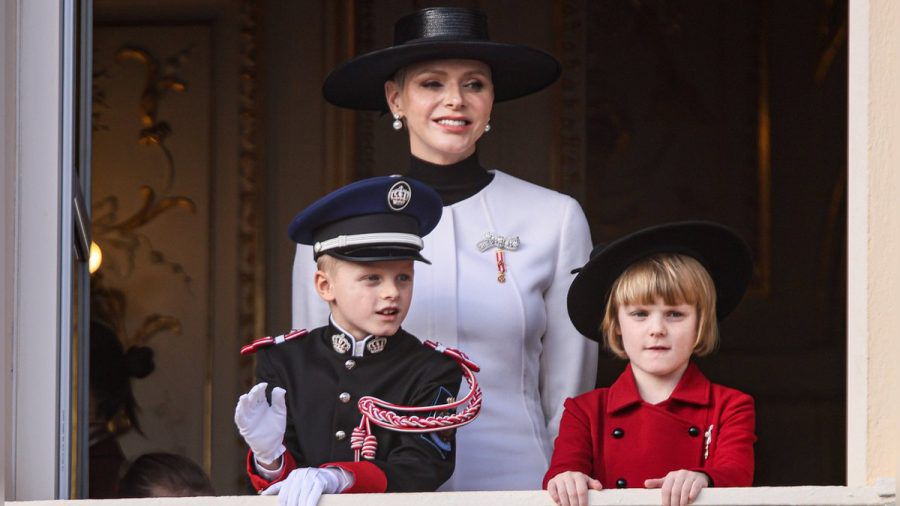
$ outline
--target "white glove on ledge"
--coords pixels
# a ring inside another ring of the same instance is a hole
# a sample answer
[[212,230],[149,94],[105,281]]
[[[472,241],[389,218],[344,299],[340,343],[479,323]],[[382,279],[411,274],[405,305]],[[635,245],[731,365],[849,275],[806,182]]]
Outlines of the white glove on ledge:
[[293,470],[286,479],[272,485],[263,491],[261,495],[273,495],[278,494],[280,506],[316,506],[321,495],[326,494],[340,493],[354,484],[353,476],[342,469],[334,467],[326,468],[301,468]]
[[286,450],[283,444],[283,440],[286,427],[286,416],[285,389],[278,387],[274,388],[271,395],[272,405],[268,404],[265,393],[268,384],[263,382],[254,386],[247,394],[241,395],[236,406],[234,419],[236,426],[258,462],[268,465],[277,460]]

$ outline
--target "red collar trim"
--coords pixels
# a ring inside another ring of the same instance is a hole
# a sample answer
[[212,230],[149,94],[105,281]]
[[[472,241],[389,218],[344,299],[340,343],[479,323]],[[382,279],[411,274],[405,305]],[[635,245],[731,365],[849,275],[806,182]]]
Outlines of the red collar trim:
[[[711,384],[695,364],[691,361],[668,400],[663,402],[677,401],[690,404],[703,405],[709,405]],[[634,377],[630,362],[624,371],[609,389],[606,413],[612,413],[642,402]]]

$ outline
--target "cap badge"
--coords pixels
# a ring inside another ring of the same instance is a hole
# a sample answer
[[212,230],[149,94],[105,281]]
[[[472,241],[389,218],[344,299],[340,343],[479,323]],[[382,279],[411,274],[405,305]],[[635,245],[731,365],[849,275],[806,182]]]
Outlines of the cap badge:
[[409,184],[405,181],[397,181],[390,189],[387,196],[387,200],[390,208],[394,211],[401,211],[410,203],[412,191]]
[[520,240],[518,236],[506,237],[490,232],[485,232],[476,246],[480,252],[484,252],[492,247],[496,248],[495,255],[497,270],[497,279],[498,283],[505,283],[506,279],[506,268],[504,251],[508,250],[512,251],[517,250],[520,245]]
[[374,354],[381,353],[384,349],[388,340],[384,337],[377,337],[367,342],[366,347],[369,353]]
[[351,350],[351,345],[348,339],[342,334],[333,334],[332,337],[332,343],[333,349],[340,354],[344,354]]

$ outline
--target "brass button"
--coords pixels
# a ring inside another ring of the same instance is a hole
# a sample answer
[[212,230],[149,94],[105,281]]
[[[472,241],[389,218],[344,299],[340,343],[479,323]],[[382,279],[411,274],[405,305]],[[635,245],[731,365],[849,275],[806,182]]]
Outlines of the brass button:
[[335,433],[335,439],[339,441],[340,441],[346,438],[346,433],[343,431],[340,430]]
[[344,365],[347,370],[351,370],[355,367],[356,363],[354,360],[347,360]]
[[339,400],[343,403],[347,403],[351,400],[351,396],[348,392],[344,392],[339,395]]

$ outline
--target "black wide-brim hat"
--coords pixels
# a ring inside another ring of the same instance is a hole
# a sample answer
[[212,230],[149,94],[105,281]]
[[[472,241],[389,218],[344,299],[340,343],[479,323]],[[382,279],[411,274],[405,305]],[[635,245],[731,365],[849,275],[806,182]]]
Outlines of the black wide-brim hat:
[[628,267],[640,260],[657,254],[674,253],[690,256],[698,260],[709,273],[715,285],[717,297],[716,305],[718,321],[724,319],[739,303],[748,286],[753,270],[752,252],[746,242],[732,229],[718,223],[706,221],[687,221],[664,224],[643,229],[616,240],[604,246],[595,247],[588,262],[578,272],[570,287],[567,298],[568,312],[571,320],[578,331],[592,340],[601,341],[600,327],[613,284]]
[[560,76],[560,65],[554,57],[542,51],[519,45],[494,42],[489,39],[486,16],[476,9],[449,7],[434,7],[419,10],[401,18],[394,26],[394,45],[355,57],[336,68],[326,78],[322,89],[325,100],[337,106],[359,110],[384,111],[388,109],[384,93],[384,83],[393,77],[398,70],[410,64],[437,59],[466,59],[483,61],[491,67],[495,103],[517,98],[536,92],[553,83]]

